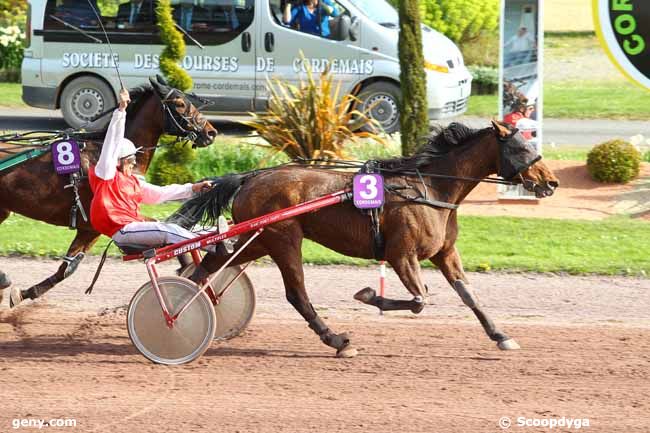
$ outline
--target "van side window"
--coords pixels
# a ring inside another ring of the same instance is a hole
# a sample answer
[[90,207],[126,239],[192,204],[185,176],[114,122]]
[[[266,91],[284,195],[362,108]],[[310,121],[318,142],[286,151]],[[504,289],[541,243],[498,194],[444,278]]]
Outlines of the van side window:
[[[100,16],[103,24],[110,36],[111,42],[120,43],[151,43],[151,35],[155,28],[155,16],[151,0],[90,0]],[[48,0],[45,10],[44,27],[46,41],[73,42],[93,42],[90,38],[74,28],[75,27],[104,42],[105,37],[99,25],[99,21],[87,0]]]
[[205,45],[219,45],[233,40],[250,26],[254,17],[254,8],[255,0],[171,0],[174,18],[177,23],[196,40]]
[[312,0],[269,0],[271,12],[276,22],[280,24],[301,32],[315,35],[334,40],[342,40],[346,38],[343,33],[339,34],[338,29],[341,21],[350,21],[350,13],[339,3],[335,0],[318,0],[315,2]]

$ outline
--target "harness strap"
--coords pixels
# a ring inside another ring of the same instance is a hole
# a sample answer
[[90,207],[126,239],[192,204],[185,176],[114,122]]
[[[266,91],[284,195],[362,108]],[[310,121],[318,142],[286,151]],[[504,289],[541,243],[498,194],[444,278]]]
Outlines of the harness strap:
[[[443,208],[453,210],[459,209],[459,205],[455,204],[427,198],[426,196],[413,197],[402,193],[401,191],[407,189],[413,189],[413,187],[411,186],[404,187],[404,186],[386,184],[385,189],[406,200],[420,204],[422,204],[437,208]],[[425,189],[426,191],[426,184]]]
[[379,261],[384,260],[385,256],[385,240],[381,232],[380,227],[379,208],[375,208],[370,210],[371,227],[371,231],[373,238],[373,255],[375,259]]
[[108,251],[110,247],[114,242],[115,241],[111,240],[106,247],[103,253],[99,264],[90,286],[86,289],[85,294],[89,295],[91,294],[95,284],[96,283],[98,279],[107,257]]

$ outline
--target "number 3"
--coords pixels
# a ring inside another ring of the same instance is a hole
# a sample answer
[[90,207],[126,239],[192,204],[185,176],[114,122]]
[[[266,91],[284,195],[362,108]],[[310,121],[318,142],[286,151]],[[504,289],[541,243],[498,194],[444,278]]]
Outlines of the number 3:
[[72,164],[75,160],[75,156],[72,151],[72,145],[68,142],[61,142],[57,144],[58,161],[60,165],[68,165]]
[[368,200],[374,199],[378,196],[377,179],[373,176],[369,175],[365,175],[360,178],[360,183],[364,185],[365,189],[360,191],[359,193],[362,198]]

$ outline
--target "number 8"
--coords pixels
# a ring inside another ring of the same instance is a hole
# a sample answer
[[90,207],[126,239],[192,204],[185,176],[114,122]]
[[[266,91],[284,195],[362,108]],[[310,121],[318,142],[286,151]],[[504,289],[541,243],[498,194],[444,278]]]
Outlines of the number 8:
[[61,142],[57,144],[58,161],[60,165],[68,165],[72,164],[75,160],[75,156],[72,151],[72,145],[68,142]]

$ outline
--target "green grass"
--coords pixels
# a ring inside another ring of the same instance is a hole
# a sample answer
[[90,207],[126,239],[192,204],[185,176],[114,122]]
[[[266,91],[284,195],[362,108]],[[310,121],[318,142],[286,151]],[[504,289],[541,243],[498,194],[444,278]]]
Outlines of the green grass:
[[498,114],[498,100],[497,95],[471,95],[469,101],[466,115],[491,118],[497,118]]
[[[544,116],[548,118],[605,119],[616,119],[647,120],[650,116],[650,92],[644,91],[631,83],[622,81],[570,81],[545,83],[544,92]],[[475,95],[470,97],[469,106],[466,114],[483,117],[492,117],[498,114],[498,100],[496,95]]]
[[582,161],[586,162],[587,158],[587,155],[591,148],[579,147],[562,146],[561,148],[552,148],[546,145],[543,150],[543,155],[545,160],[561,160],[578,161]]
[[[650,223],[620,217],[601,221],[582,221],[493,217],[460,217],[460,237],[457,244],[467,270],[482,270],[486,269],[510,271],[565,272],[576,274],[603,274],[644,275],[650,272]],[[19,216],[13,215],[0,228],[0,255],[18,255],[59,257],[63,255],[75,233],[65,228],[54,227]],[[334,264],[367,265],[374,262],[346,257],[308,241],[304,243],[303,252],[305,261],[314,264]],[[144,207],[145,214],[161,219],[175,209],[174,203],[165,205]],[[102,237],[91,253],[100,254],[107,242],[107,238]],[[112,255],[119,255],[114,247]],[[427,261],[424,266],[432,266]]]
[[9,107],[14,108],[18,107],[25,108],[27,107],[22,100],[22,89],[21,84],[17,83],[6,83],[0,82],[0,107]]

